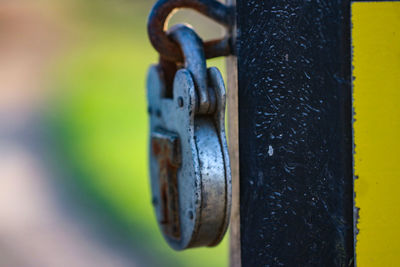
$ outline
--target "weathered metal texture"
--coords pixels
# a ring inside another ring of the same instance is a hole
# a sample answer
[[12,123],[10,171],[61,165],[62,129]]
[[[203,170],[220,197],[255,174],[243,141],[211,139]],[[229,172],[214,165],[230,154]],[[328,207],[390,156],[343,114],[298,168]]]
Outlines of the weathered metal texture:
[[180,46],[184,59],[184,66],[191,72],[194,82],[197,94],[196,111],[197,114],[202,114],[213,113],[214,111],[215,102],[213,96],[213,91],[209,95],[207,80],[207,69],[202,41],[194,31],[186,25],[179,24],[172,27],[169,36]]
[[168,237],[179,240],[181,236],[180,230],[179,213],[177,174],[178,169],[181,165],[181,153],[178,135],[158,129],[151,133],[151,152],[158,164],[159,168],[159,181],[160,199],[153,199],[153,205],[160,205],[161,210],[160,213],[160,223],[163,229],[163,231]]
[[[173,133],[180,137],[181,165],[177,171],[177,182],[179,206],[180,238],[176,239],[163,231],[166,240],[173,248],[178,250],[190,247],[215,245],[221,240],[226,230],[230,213],[231,191],[231,179],[224,127],[225,93],[222,77],[217,69],[211,67],[208,71],[209,86],[215,90],[217,107],[215,114],[211,115],[195,115],[195,109],[196,97],[194,84],[191,73],[187,69],[182,69],[177,72],[174,84],[173,98],[164,98],[165,87],[161,70],[157,65],[150,68],[148,79],[148,94],[149,110],[151,111],[150,130],[157,133],[161,131]],[[159,204],[162,198],[160,190],[162,179],[160,179],[162,169],[156,156],[151,153],[150,158],[150,167],[153,201],[159,223],[164,219],[163,208]]]
[[[193,9],[201,13],[228,28],[233,25],[233,8],[225,5],[215,0],[158,0],[154,6],[149,16],[148,23],[148,34],[151,42],[155,49],[159,52],[161,56],[167,60],[175,62],[183,62],[183,56],[179,46],[169,38],[166,32],[168,24],[168,19],[177,9],[188,8]],[[221,56],[226,56],[232,54],[232,48],[231,40],[228,36],[219,40],[213,40],[205,42],[204,45],[205,54],[206,58],[211,58]]]
[[[178,250],[198,246],[211,246],[217,244],[222,238],[229,222],[231,199],[231,178],[224,122],[226,95],[222,78],[218,70],[214,68],[207,69],[201,40],[193,30],[183,25],[178,25],[171,29],[170,35],[182,48],[185,60],[185,68],[177,71],[174,78],[172,95],[168,94],[163,71],[160,65],[151,67],[148,78],[148,102],[150,114],[151,147],[150,152],[150,169],[153,199],[158,220],[165,238],[172,247]],[[213,102],[215,107],[214,112],[203,114],[197,109],[202,91],[207,91],[206,103],[210,106]]]
[[353,232],[352,132],[350,38],[350,4],[348,0],[291,1],[237,0],[239,107],[240,195],[241,245],[242,266],[352,266],[354,249]]

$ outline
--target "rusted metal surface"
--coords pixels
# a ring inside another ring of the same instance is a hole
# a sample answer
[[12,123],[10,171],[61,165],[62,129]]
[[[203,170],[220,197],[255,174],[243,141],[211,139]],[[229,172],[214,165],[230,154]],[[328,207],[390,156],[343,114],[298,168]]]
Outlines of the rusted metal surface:
[[[224,235],[229,221],[231,200],[231,178],[228,152],[224,128],[225,93],[222,77],[216,68],[209,69],[207,75],[210,87],[214,89],[216,94],[216,113],[208,115],[195,115],[196,94],[192,76],[188,70],[182,69],[177,72],[174,85],[173,99],[161,97],[165,87],[162,78],[163,76],[160,67],[152,66],[148,78],[148,99],[151,112],[150,129],[152,133],[167,132],[172,132],[179,136],[181,153],[181,163],[177,170],[176,176],[177,180],[178,204],[166,201],[163,195],[164,181],[175,183],[170,177],[164,180],[165,172],[174,171],[174,165],[165,162],[175,161],[172,151],[176,151],[174,147],[162,150],[157,146],[161,145],[158,140],[155,148],[153,143],[150,148],[150,169],[153,199],[154,206],[161,230],[167,242],[176,250],[180,250],[192,247],[217,245]],[[179,211],[180,235],[179,239],[171,233],[171,224],[176,219],[176,215],[173,211],[177,206]],[[166,187],[173,191],[167,192],[170,199],[174,199],[174,184]],[[164,162],[160,162],[161,152],[163,156]],[[165,202],[163,207],[161,201]]]
[[[193,9],[201,13],[228,28],[230,28],[233,23],[233,9],[231,6],[227,6],[215,0],[159,0],[154,6],[150,14],[148,21],[148,33],[151,42],[154,47],[160,54],[164,58],[170,61],[177,62],[183,62],[183,56],[179,46],[172,40],[168,37],[167,32],[168,19],[177,9],[188,8]],[[205,58],[211,58],[219,56],[227,56],[232,54],[232,41],[227,35],[227,37],[217,40],[208,41],[204,43]]]
[[[218,244],[224,236],[229,221],[231,201],[231,179],[228,150],[225,134],[225,101],[226,97],[223,79],[216,68],[206,69],[205,59],[201,41],[193,30],[183,25],[175,26],[170,35],[182,45],[182,50],[185,56],[185,68],[179,69],[175,75],[171,95],[166,93],[167,87],[164,70],[160,65],[151,67],[149,72],[147,89],[150,117],[151,145],[150,150],[150,167],[153,201],[160,227],[166,240],[174,249],[181,250],[186,248],[202,246],[212,246]],[[213,109],[204,110],[212,113],[199,114],[198,108],[199,90],[209,90],[207,104],[213,103]],[[163,67],[171,68],[175,67],[164,62]]]
[[163,93],[163,97],[170,98],[172,98],[173,88],[173,83],[175,76],[176,73],[179,67],[178,64],[172,61],[167,60],[161,56],[160,57],[159,62],[158,66],[159,64],[160,69],[162,69],[163,78],[165,83],[165,90]]
[[160,223],[163,227],[164,233],[170,237],[179,240],[181,235],[180,233],[179,212],[178,190],[177,177],[177,171],[181,164],[181,157],[179,139],[177,135],[173,133],[169,133],[162,131],[152,132],[151,141],[152,153],[157,159],[159,168],[160,190],[160,194],[161,198],[160,201],[156,200],[152,200],[154,205],[161,205],[161,212]]

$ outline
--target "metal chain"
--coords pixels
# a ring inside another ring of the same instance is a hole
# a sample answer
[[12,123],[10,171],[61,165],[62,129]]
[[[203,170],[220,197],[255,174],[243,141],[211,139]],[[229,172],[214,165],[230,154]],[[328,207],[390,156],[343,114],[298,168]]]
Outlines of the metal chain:
[[[223,25],[224,26],[229,29],[232,27],[234,20],[234,8],[231,6],[227,6],[215,0],[159,0],[152,9],[148,21],[148,35],[153,46],[160,54],[165,59],[174,62],[183,62],[184,59],[181,50],[177,44],[168,37],[167,31],[168,20],[176,9],[187,8],[193,9]],[[211,58],[221,56],[227,56],[233,53],[232,49],[231,40],[228,36],[221,39],[208,41],[204,43],[205,58]]]

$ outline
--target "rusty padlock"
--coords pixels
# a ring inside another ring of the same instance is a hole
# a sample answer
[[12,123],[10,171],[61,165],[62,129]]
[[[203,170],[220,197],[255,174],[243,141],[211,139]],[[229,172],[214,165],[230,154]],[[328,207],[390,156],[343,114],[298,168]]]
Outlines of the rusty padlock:
[[229,222],[231,201],[231,177],[227,144],[225,134],[225,87],[220,72],[215,68],[206,69],[206,61],[202,41],[192,29],[183,25],[178,25],[170,31],[169,36],[180,46],[185,62],[174,65],[177,69],[172,84],[168,84],[167,74],[171,71],[164,68],[165,64],[161,64],[150,67],[147,82],[147,94],[150,119],[150,172],[153,203],[160,228],[166,240],[171,247],[177,250],[201,246],[213,246],[220,242],[226,231]]

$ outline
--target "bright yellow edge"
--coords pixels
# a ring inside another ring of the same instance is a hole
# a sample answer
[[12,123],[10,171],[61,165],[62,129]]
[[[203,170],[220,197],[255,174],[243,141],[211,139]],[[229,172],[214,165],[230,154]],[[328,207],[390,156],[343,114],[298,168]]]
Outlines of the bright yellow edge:
[[356,206],[360,208],[358,226],[359,230],[356,246],[356,259],[358,267],[375,266],[400,266],[400,100],[400,2],[354,2],[352,6],[352,25],[354,81],[354,101],[355,121],[354,125],[355,147],[355,175],[359,177],[355,182]]

